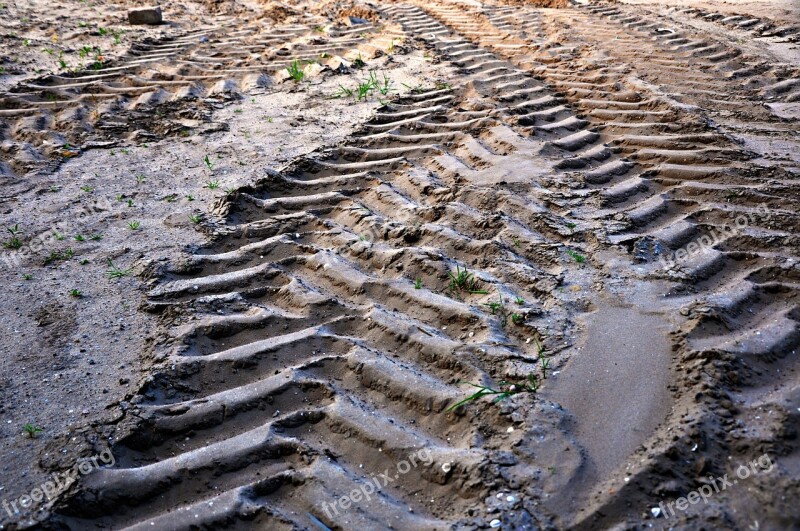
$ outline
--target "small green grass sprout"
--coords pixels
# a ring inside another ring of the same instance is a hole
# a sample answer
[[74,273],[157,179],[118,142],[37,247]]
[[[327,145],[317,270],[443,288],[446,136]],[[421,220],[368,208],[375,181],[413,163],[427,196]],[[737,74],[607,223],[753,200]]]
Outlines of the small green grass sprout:
[[39,433],[43,431],[43,428],[35,426],[35,425],[30,423],[26,423],[22,428],[23,432],[30,438],[35,438]]
[[115,279],[119,279],[123,277],[128,276],[132,273],[132,269],[121,269],[114,265],[111,259],[108,259],[108,263],[109,269],[106,273],[109,277]]
[[534,373],[530,373],[525,381],[516,383],[512,382],[504,381],[499,382],[498,389],[483,385],[466,382],[459,382],[479,389],[478,391],[448,408],[445,412],[450,412],[463,405],[476,401],[485,396],[495,396],[494,402],[497,403],[511,396],[521,393],[537,393],[539,386],[539,382],[538,378]]

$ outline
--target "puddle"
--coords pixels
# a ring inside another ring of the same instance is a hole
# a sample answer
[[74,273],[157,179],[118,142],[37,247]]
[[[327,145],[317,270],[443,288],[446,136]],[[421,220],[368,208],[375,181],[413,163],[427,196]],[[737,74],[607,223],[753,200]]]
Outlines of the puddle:
[[622,464],[634,450],[648,439],[670,410],[671,396],[669,391],[671,352],[668,334],[672,327],[665,315],[654,311],[644,311],[641,302],[650,302],[644,308],[658,308],[654,295],[649,301],[637,301],[637,305],[628,305],[605,297],[595,301],[596,310],[582,319],[583,338],[579,348],[549,387],[546,398],[560,403],[574,417],[573,435],[585,451],[586,462],[580,473],[570,482],[571,496],[558,496],[559,502],[574,505],[585,499],[589,489]]

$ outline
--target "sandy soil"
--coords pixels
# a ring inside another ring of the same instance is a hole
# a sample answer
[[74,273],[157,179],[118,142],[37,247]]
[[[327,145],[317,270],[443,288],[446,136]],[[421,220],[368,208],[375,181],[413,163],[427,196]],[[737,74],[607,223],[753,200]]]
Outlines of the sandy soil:
[[[0,78],[1,226],[7,228],[0,370],[0,520],[4,528],[104,529],[639,529],[789,529],[800,520],[794,501],[800,493],[797,264],[800,73],[797,6],[791,2],[562,2],[411,0],[404,2],[183,2],[165,7],[166,25],[128,27],[125,2],[10,3],[1,7],[4,52]],[[36,500],[36,488],[83,462],[76,481],[57,485]],[[466,401],[477,387],[507,392]]]

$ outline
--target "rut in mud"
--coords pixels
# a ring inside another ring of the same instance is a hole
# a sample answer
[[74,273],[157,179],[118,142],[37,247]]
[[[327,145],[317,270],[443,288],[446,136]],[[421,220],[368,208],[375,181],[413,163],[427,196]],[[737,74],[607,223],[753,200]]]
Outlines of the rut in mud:
[[[388,101],[344,143],[315,151],[226,196],[214,207],[211,243],[162,270],[146,304],[163,319],[163,332],[151,352],[156,364],[122,422],[127,434],[113,445],[116,466],[91,473],[56,507],[48,525],[71,528],[447,529],[488,527],[494,519],[505,529],[659,526],[784,527],[797,520],[798,462],[796,427],[800,410],[795,358],[798,341],[798,143],[794,113],[800,92],[799,69],[682,22],[704,13],[617,4],[570,5],[559,9],[514,5],[430,1],[381,4],[369,24],[337,29],[323,47],[305,39],[313,26],[222,28],[207,49],[176,40],[155,44],[119,67],[121,72],[144,60],[163,63],[164,79],[116,78],[49,80],[49,89],[72,95],[58,104],[25,94],[5,95],[13,140],[45,137],[61,127],[50,108],[93,116],[92,127],[104,128],[97,91],[130,95],[122,116],[177,102],[198,82],[209,95],[272,86],[269,70],[240,58],[254,46],[288,46],[268,66],[279,72],[299,56],[373,54],[401,37],[429,51],[432,68],[446,64],[460,73],[452,79],[416,88]],[[654,509],[766,453],[775,469],[667,521]],[[494,386],[545,372],[538,394],[519,394],[495,405],[488,399],[447,411],[470,392],[460,381]],[[784,39],[794,27],[747,18],[735,30]],[[388,471],[379,491],[349,507],[336,502]],[[475,277],[473,289],[449,289],[450,274],[466,267]],[[537,339],[542,339],[550,370],[543,369]],[[25,158],[16,158],[9,171],[26,167]],[[397,467],[417,455],[406,471]]]

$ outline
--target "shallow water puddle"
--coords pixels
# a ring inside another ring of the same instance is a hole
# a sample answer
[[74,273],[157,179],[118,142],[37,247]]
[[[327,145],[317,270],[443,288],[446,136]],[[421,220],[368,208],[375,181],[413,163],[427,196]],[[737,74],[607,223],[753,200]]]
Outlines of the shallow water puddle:
[[664,314],[642,310],[640,305],[628,305],[605,298],[595,301],[596,310],[583,318],[584,337],[579,348],[549,388],[546,397],[559,403],[574,416],[573,434],[586,453],[586,465],[573,480],[573,503],[577,502],[575,495],[582,493],[622,464],[627,457],[652,434],[670,410],[671,400],[669,389],[671,352],[667,334],[672,327]]

